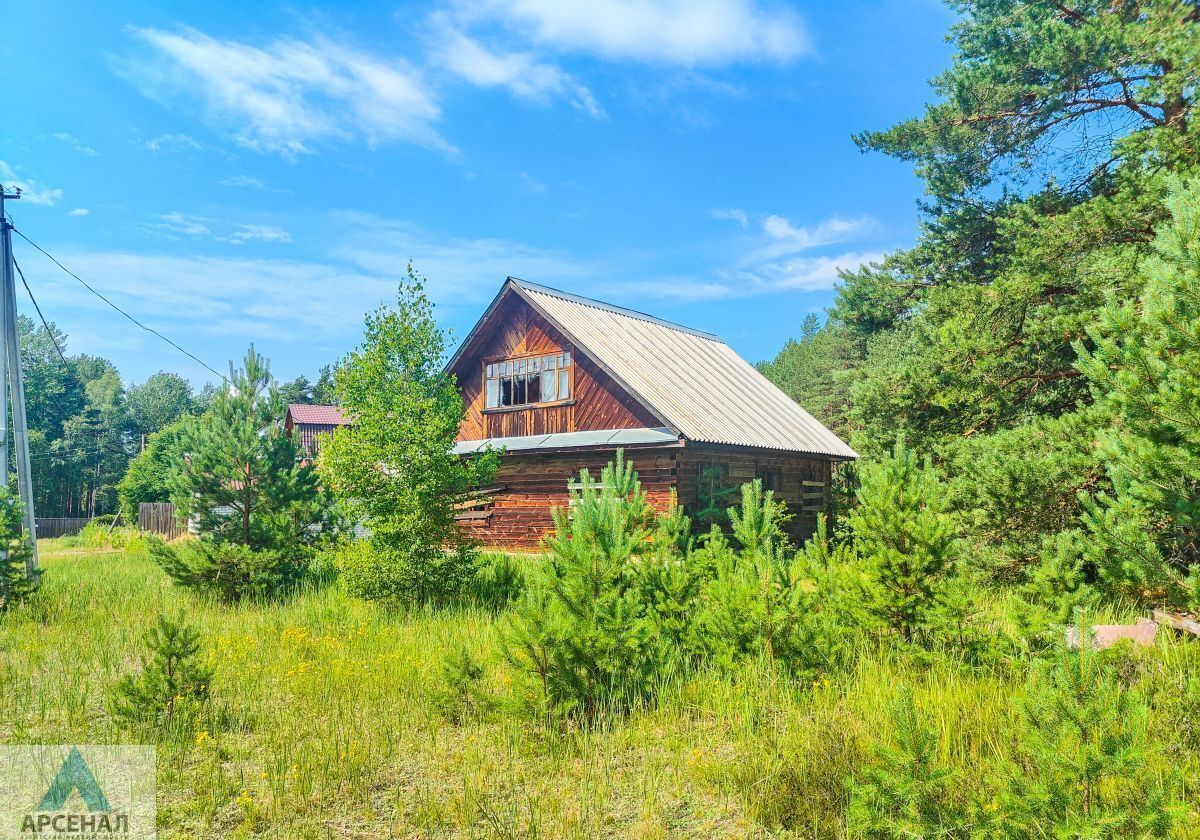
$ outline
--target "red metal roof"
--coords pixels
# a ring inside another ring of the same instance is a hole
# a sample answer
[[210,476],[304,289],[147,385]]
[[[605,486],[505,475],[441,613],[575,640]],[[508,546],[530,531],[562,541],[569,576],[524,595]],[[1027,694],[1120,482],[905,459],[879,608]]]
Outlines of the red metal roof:
[[350,421],[340,407],[329,405],[289,404],[287,411],[293,422],[299,424],[309,424],[335,426],[350,425]]

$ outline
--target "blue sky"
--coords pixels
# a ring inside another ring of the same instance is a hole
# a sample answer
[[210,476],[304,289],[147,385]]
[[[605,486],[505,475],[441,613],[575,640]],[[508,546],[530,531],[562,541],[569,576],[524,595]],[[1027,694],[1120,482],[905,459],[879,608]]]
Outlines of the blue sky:
[[[921,186],[905,163],[857,152],[849,135],[918,114],[929,96],[927,80],[948,64],[950,11],[934,0],[788,4],[750,0],[481,0],[475,3],[296,5],[154,2],[64,3],[9,4],[0,61],[8,72],[0,153],[0,182],[24,186],[25,198],[9,206],[17,227],[125,308],[221,370],[252,341],[271,358],[276,376],[310,375],[357,344],[364,311],[389,298],[410,257],[425,275],[442,322],[463,336],[508,274],[634,308],[720,334],[751,362],[773,355],[806,315],[830,305],[837,272],[913,242]],[[211,374],[106,308],[17,238],[15,252],[47,316],[69,333],[68,351],[105,355],[133,382],[166,368],[202,383]]]

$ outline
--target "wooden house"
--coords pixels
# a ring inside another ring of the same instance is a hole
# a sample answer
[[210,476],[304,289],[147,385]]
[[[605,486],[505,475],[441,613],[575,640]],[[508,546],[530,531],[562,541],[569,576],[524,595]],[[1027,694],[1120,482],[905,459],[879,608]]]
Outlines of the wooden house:
[[568,485],[585,466],[595,476],[620,448],[633,463],[652,503],[661,510],[676,493],[680,505],[695,506],[701,475],[715,476],[727,487],[759,479],[790,507],[794,539],[808,536],[828,502],[834,465],[857,457],[854,451],[715,336],[639,313],[509,277],[446,367],[457,376],[466,408],[455,451],[466,457],[490,447],[503,450],[500,471],[490,492],[461,516],[485,546],[532,550],[552,527],[551,508],[569,504]]
[[340,407],[329,405],[289,404],[285,415],[285,429],[288,435],[297,441],[299,448],[310,458],[316,455],[319,448],[321,436],[330,433],[337,427],[346,425],[350,422]]

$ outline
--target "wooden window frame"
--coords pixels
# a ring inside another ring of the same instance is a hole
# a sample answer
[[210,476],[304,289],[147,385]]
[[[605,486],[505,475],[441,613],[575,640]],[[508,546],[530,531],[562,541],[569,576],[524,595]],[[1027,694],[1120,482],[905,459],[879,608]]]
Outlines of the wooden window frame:
[[[778,495],[782,489],[783,477],[783,472],[781,467],[775,466],[765,466],[759,465],[755,471],[755,479],[762,481],[762,489],[765,491],[769,490]],[[768,486],[767,476],[771,477],[770,486]]]
[[[530,352],[514,355],[495,355],[482,358],[480,371],[483,402],[482,415],[497,414],[518,411],[526,411],[567,406],[576,404],[576,381],[575,372],[578,362],[578,357],[574,347],[563,347],[550,351]],[[571,396],[565,399],[532,403],[525,403],[518,405],[487,407],[487,386],[488,382],[487,369],[489,365],[500,363],[515,362],[561,354],[569,354],[572,362],[564,368],[556,368],[557,371],[567,370],[569,387]]]

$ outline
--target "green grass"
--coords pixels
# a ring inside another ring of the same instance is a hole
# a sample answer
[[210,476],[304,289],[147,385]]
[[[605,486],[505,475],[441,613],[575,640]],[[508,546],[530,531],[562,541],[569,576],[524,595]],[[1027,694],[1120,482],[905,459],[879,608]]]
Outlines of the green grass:
[[[46,574],[41,593],[0,621],[0,741],[7,743],[136,743],[136,737],[116,730],[105,709],[105,693],[120,675],[138,667],[141,635],[160,612],[180,613],[200,631],[215,671],[212,708],[195,729],[164,732],[157,743],[160,826],[163,836],[366,837],[838,837],[847,794],[845,783],[888,729],[888,704],[900,682],[912,686],[919,707],[937,729],[940,760],[963,775],[965,796],[985,765],[1010,749],[1020,682],[945,665],[922,666],[868,649],[853,672],[800,687],[752,663],[733,673],[702,673],[664,686],[662,702],[652,709],[603,719],[588,728],[548,726],[527,709],[517,677],[493,652],[498,619],[483,611],[397,615],[349,598],[335,587],[301,594],[281,603],[222,606],[179,590],[142,554],[48,543],[41,548]],[[1197,645],[1164,642],[1145,664],[1171,715],[1152,724],[1162,729],[1162,759],[1184,765],[1189,782],[1197,778],[1200,719],[1200,687],[1192,677]],[[464,648],[487,663],[486,688],[497,708],[464,717],[448,713],[441,665],[450,652]]]

